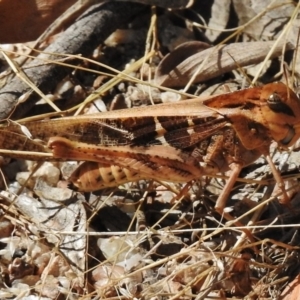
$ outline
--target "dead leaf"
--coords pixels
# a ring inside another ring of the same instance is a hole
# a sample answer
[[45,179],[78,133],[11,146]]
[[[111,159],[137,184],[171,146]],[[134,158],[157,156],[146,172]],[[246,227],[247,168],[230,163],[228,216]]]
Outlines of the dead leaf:
[[[244,25],[261,14],[261,17],[247,25],[243,32],[244,40],[248,40],[250,36],[256,39],[260,39],[264,36],[264,39],[274,38],[275,34],[281,32],[280,28],[282,29],[283,27],[290,18],[295,8],[294,4],[291,2],[282,3],[284,2],[280,0],[268,0],[263,2],[258,0],[233,0],[232,3],[234,7],[236,13],[239,20],[239,26]],[[271,3],[272,6],[268,8]]]
[[[271,42],[248,42],[217,46],[203,50],[205,47],[207,48],[207,44],[194,42],[181,45],[163,59],[157,69],[155,76],[155,83],[159,85],[168,87],[185,86],[193,77],[195,83],[208,80],[238,68],[238,66],[246,66],[263,61],[268,53],[275,44],[272,40]],[[282,54],[283,43],[279,42],[275,47],[271,56],[272,59]],[[291,43],[286,43],[286,51],[294,48]]]
[[230,10],[231,0],[214,0],[211,9],[211,15],[208,24],[207,23],[208,28],[205,33],[206,37],[211,41],[209,42],[213,42],[222,34],[222,30],[226,29],[226,27],[230,17]]

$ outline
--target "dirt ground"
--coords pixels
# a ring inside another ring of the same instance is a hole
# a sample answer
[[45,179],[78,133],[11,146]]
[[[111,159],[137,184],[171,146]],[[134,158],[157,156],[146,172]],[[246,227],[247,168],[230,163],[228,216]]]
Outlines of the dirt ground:
[[298,97],[299,63],[299,2],[278,0],[150,1],[40,1],[1,0],[0,5],[0,120],[1,175],[0,180],[0,299],[143,299],[147,300],[180,299],[269,299],[298,300],[299,284],[299,178],[300,101]]

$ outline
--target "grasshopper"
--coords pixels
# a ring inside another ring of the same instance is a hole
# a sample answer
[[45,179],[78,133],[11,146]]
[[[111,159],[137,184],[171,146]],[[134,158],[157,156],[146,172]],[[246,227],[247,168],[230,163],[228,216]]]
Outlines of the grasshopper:
[[[86,161],[71,175],[71,180],[81,191],[91,191],[141,179],[150,179],[177,182],[188,182],[206,175],[212,175],[231,170],[229,178],[216,203],[215,209],[222,213],[231,190],[242,168],[252,163],[262,155],[266,157],[276,180],[283,191],[284,202],[288,201],[283,182],[269,155],[269,147],[274,140],[280,148],[286,148],[294,144],[300,137],[299,123],[300,119],[300,101],[294,92],[282,83],[271,83],[260,87],[255,87],[215,96],[202,101],[197,98],[176,103],[175,105],[163,104],[153,106],[120,110],[90,115],[29,122],[22,124],[27,127],[33,138],[31,139],[22,133],[19,125],[9,124],[1,129],[0,145],[3,149],[45,152],[51,152],[51,160],[71,160]],[[38,158],[27,153],[22,156],[33,161]],[[21,157],[11,152],[10,156]]]

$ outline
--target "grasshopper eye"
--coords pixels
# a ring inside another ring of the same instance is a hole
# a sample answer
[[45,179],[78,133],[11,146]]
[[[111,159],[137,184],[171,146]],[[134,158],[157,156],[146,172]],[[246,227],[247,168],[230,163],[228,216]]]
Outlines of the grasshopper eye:
[[279,103],[282,103],[282,101],[279,95],[275,92],[269,96],[268,100],[268,104],[272,104],[275,105]]
[[287,104],[283,102],[279,94],[275,92],[268,97],[267,102],[268,105],[271,110],[278,113],[283,113],[290,116],[295,116],[292,110]]

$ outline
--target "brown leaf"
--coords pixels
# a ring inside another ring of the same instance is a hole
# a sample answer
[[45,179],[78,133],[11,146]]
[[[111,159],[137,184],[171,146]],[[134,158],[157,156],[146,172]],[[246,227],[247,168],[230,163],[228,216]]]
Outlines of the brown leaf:
[[216,41],[220,36],[222,34],[223,30],[225,30],[227,25],[230,18],[230,10],[231,0],[214,0],[211,9],[211,15],[208,22],[207,26],[207,30],[205,32],[205,36],[212,42]]
[[[280,0],[272,1],[274,0],[268,0],[263,2],[258,0],[254,0],[250,1],[246,0],[233,0],[232,4],[239,20],[239,26],[243,26],[250,21],[251,22],[244,28],[244,36],[246,40],[250,36],[257,39],[262,37],[266,38],[275,37],[282,32],[278,29],[283,27],[290,18],[295,8],[294,4],[292,2],[288,2],[284,3]],[[263,15],[252,23],[251,20],[258,16],[259,14]],[[272,4],[268,9],[268,7],[272,2]]]
[[[168,87],[185,86],[190,80],[195,75],[194,81],[195,83],[208,80],[238,68],[238,66],[246,66],[263,61],[267,54],[276,43],[272,41],[270,42],[251,42],[237,43],[226,45],[221,45],[202,50],[208,47],[207,44],[203,43],[198,44],[197,42],[183,44],[164,58],[158,66],[155,76],[155,84]],[[272,59],[282,54],[282,48],[285,44],[280,41],[275,47],[271,56]],[[286,43],[286,50],[290,50],[294,48],[291,43]],[[194,72],[197,72],[196,77]]]

